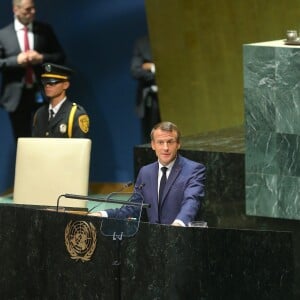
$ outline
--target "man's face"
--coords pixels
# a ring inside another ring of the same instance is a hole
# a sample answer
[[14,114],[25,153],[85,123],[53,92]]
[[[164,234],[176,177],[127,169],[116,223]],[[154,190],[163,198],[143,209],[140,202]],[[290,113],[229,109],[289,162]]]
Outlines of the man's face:
[[151,142],[152,149],[154,150],[158,159],[162,165],[167,165],[176,158],[177,152],[180,147],[180,143],[178,142],[177,141],[177,133],[174,131],[162,131],[162,130],[158,128],[153,133],[153,139]]
[[33,0],[22,0],[19,5],[15,5],[13,6],[13,10],[15,15],[22,24],[27,25],[32,22],[35,16],[35,5]]
[[44,87],[45,94],[49,99],[59,98],[65,94],[65,92],[69,86],[69,82],[67,81],[59,81],[55,83],[43,83]]

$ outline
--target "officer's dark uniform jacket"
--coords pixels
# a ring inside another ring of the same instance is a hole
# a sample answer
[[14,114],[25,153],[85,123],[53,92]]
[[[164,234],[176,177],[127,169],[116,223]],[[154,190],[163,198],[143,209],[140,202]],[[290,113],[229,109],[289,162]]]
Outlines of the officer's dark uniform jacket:
[[34,116],[33,127],[33,131],[32,133],[33,137],[41,137],[70,138],[87,138],[89,130],[89,118],[85,110],[80,106],[67,100],[62,104],[62,105],[56,115],[49,121],[49,106],[45,105],[38,109]]

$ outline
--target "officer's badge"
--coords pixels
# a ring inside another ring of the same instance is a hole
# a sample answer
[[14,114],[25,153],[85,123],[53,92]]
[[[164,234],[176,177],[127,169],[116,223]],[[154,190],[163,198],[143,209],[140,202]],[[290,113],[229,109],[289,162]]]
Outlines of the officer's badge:
[[51,69],[51,64],[46,64],[45,67],[45,69],[47,72],[51,72],[52,68]]
[[67,129],[67,125],[65,124],[60,124],[59,129],[60,133],[66,133]]
[[96,230],[93,224],[83,221],[70,221],[65,229],[65,244],[67,249],[70,254],[72,259],[76,260],[80,260],[83,262],[89,261],[94,252],[96,245],[97,240],[96,235]]
[[79,126],[82,131],[82,132],[87,133],[88,133],[89,129],[89,119],[88,115],[84,114],[86,115],[83,115],[79,116],[78,123],[79,121]]

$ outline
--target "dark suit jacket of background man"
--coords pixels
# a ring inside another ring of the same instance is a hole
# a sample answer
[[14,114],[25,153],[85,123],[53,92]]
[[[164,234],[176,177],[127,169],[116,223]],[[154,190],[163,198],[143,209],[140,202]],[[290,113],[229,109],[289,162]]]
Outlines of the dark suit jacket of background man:
[[[0,105],[4,107],[7,112],[14,112],[17,108],[21,100],[24,84],[25,68],[17,64],[17,56],[21,51],[18,40],[14,25],[13,21],[12,23],[0,30],[0,69],[2,73],[2,80]],[[44,62],[51,62],[61,64],[63,64],[65,60],[65,54],[54,33],[50,25],[35,21],[33,23],[34,45],[34,50],[44,55]],[[39,65],[34,67],[34,72],[37,79],[39,79],[42,71],[41,66]],[[39,87],[35,87],[36,91]]]
[[[191,221],[193,221],[199,210],[204,195],[205,165],[190,160],[180,155],[178,155],[166,183],[162,200],[162,208],[160,218],[160,223],[165,224],[171,224],[175,219],[179,219],[187,225]],[[136,188],[135,192],[143,196],[144,203],[150,204],[150,208],[147,208],[147,215],[149,223],[159,223],[158,210],[158,162],[155,162],[142,167],[139,172],[136,182],[136,187],[143,187],[141,188]],[[108,217],[124,219],[130,217],[138,217],[136,209],[132,206],[124,206],[120,209],[111,209],[107,210]]]

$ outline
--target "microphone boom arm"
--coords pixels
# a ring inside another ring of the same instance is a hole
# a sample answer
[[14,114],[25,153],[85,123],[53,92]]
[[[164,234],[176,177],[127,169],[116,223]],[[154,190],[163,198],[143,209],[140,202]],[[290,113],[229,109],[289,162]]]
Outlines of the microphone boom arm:
[[[150,204],[143,203],[137,202],[126,201],[118,200],[113,200],[106,198],[98,198],[87,196],[71,194],[63,194],[59,196],[57,200],[57,204],[56,211],[58,211],[59,203],[60,198],[62,197],[75,199],[82,200],[87,200],[92,201],[106,203],[104,202],[110,203],[127,205],[132,206],[138,206],[148,208],[150,207]],[[114,194],[116,193],[112,193],[108,195],[110,196]]]

